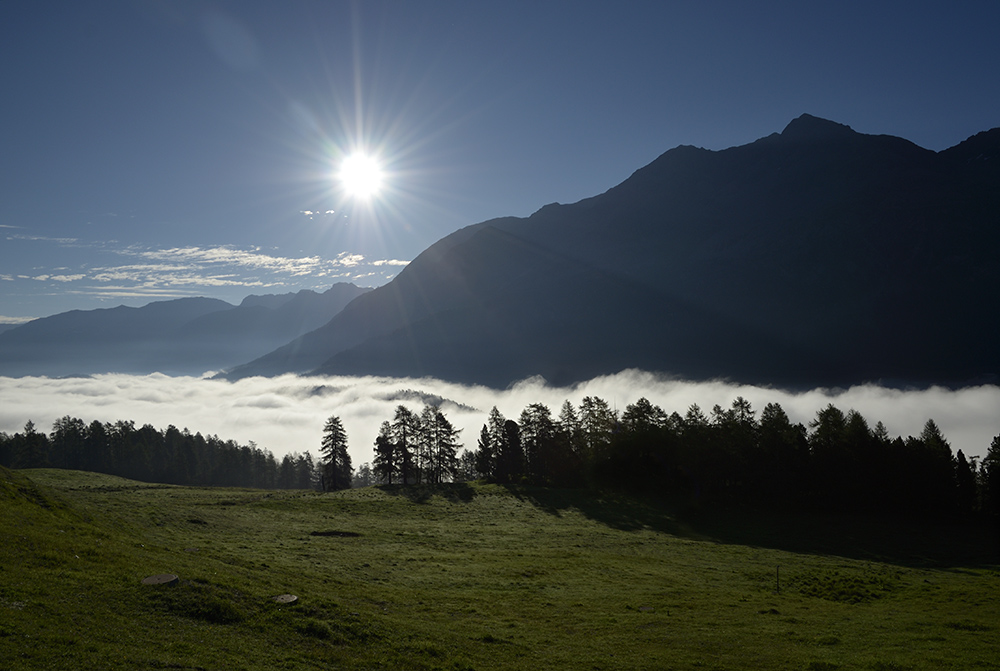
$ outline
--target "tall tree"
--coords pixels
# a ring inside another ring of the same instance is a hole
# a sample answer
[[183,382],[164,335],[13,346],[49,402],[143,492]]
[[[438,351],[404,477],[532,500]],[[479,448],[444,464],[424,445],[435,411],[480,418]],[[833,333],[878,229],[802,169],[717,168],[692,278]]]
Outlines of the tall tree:
[[485,478],[500,481],[505,481],[508,474],[505,470],[506,466],[504,459],[506,436],[504,426],[506,419],[494,405],[490,411],[486,424],[482,427],[477,445],[476,462],[479,473]]
[[393,481],[393,477],[399,473],[399,466],[396,447],[393,441],[391,422],[385,421],[381,424],[376,440],[372,466],[376,479],[391,485]]
[[561,407],[558,420],[558,426],[562,439],[574,457],[574,461],[582,466],[585,449],[579,415],[570,401],[566,400]]
[[652,435],[666,426],[668,417],[662,408],[652,404],[647,398],[641,397],[634,403],[628,405],[623,412],[621,418],[622,429],[633,434]]
[[962,514],[970,514],[975,511],[977,503],[976,470],[974,457],[971,462],[967,460],[962,450],[958,450],[955,461],[956,502],[958,511]]
[[322,482],[324,490],[328,491],[351,488],[353,470],[350,456],[348,451],[347,436],[339,417],[331,416],[327,421],[324,427],[320,452],[321,456]]
[[503,425],[503,439],[500,444],[497,460],[497,479],[501,482],[519,482],[525,474],[525,465],[524,454],[520,439],[520,434],[518,425],[514,420],[506,419]]
[[797,505],[801,503],[806,491],[803,482],[806,476],[809,455],[805,427],[801,424],[793,424],[779,403],[768,403],[761,412],[759,426],[760,462],[758,466],[758,500],[773,504]]
[[33,422],[29,420],[25,423],[23,435],[15,434],[15,468],[37,468],[49,466],[49,453],[50,443],[47,435],[36,430]]
[[396,450],[399,467],[399,471],[403,484],[412,484],[418,481],[418,474],[416,470],[416,451],[418,447],[419,434],[420,430],[418,416],[404,405],[399,405],[396,409],[393,421],[391,425],[391,437]]
[[604,399],[592,396],[587,396],[582,399],[579,412],[581,433],[583,438],[585,462],[590,466],[600,462],[608,457],[612,438],[617,424],[617,418],[615,413]]
[[78,470],[83,467],[86,435],[87,431],[86,424],[80,419],[72,418],[67,415],[57,420],[54,424],[50,439],[52,447],[53,461],[54,467]]
[[435,461],[437,469],[435,477],[437,482],[442,482],[446,479],[455,480],[460,467],[458,453],[461,446],[459,435],[462,429],[457,429],[439,409],[435,414],[435,419],[437,426],[437,442],[435,450]]
[[477,444],[477,448],[473,456],[476,471],[479,476],[487,480],[491,480],[495,479],[496,471],[496,452],[494,444],[490,434],[488,424],[484,424],[481,429]]
[[931,510],[938,513],[951,512],[955,505],[954,458],[950,445],[933,419],[928,419],[919,438],[924,450],[923,460],[924,466],[921,479],[927,502],[932,506]]
[[527,406],[522,412],[519,419],[520,440],[524,454],[526,472],[531,479],[544,483],[550,480],[557,465],[553,462],[557,459],[557,428],[548,407],[543,404],[535,403]]
[[421,452],[424,456],[422,468],[425,472],[427,481],[436,484],[454,478],[458,470],[458,460],[457,451],[459,447],[458,437],[460,430],[456,430],[437,405],[427,405],[420,416],[420,432]]
[[994,516],[1000,525],[1000,434],[993,439],[985,457],[981,461],[979,467],[979,475],[982,501],[981,508],[987,515]]

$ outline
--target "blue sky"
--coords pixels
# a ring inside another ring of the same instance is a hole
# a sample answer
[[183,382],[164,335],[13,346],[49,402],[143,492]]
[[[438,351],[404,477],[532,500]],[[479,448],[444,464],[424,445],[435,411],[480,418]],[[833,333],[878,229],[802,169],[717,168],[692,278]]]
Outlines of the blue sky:
[[[804,112],[851,125],[858,132],[899,135],[936,151],[1000,124],[1000,88],[995,85],[995,64],[1000,62],[1000,2],[973,2],[562,2],[387,2],[139,1],[61,2],[6,0],[0,14],[0,323],[63,312],[200,294],[237,302],[245,295],[325,288],[338,280],[373,286],[386,282],[427,245],[462,226],[502,215],[526,216],[548,202],[571,202],[605,191],[666,150],[683,143],[721,150],[777,131]],[[387,174],[377,198],[357,201],[342,192],[334,176],[341,159],[359,148],[378,155]]]

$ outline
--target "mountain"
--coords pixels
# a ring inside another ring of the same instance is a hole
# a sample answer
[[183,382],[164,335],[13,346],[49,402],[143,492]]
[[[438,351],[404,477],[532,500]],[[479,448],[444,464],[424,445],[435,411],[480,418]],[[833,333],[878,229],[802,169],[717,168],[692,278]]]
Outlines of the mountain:
[[325,323],[352,300],[370,290],[345,283],[338,283],[322,294],[308,290],[275,296],[249,296],[238,306],[217,299],[185,298],[151,303],[141,308],[124,307],[84,311],[76,310],[38,319],[0,333],[0,375],[16,376],[29,375],[67,376],[107,372],[193,374],[222,369],[265,353]]
[[684,145],[668,151],[610,191],[571,205],[547,205],[529,217],[496,219],[464,228],[427,248],[392,281],[353,302],[327,324],[262,357],[229,372],[230,377],[287,373],[425,375],[501,387],[534,374],[560,385],[633,367],[695,379],[724,378],[749,383],[795,387],[840,386],[869,381],[898,385],[959,384],[995,379],[999,371],[1000,283],[1000,128],[981,133],[950,149],[934,153],[898,137],[861,134],[844,125],[803,114],[783,130],[752,143],[716,152]]

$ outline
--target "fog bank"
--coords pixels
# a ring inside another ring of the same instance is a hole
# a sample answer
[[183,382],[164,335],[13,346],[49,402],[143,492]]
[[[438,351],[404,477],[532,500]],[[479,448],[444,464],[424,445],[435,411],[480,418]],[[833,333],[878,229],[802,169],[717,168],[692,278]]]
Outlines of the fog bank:
[[540,379],[525,380],[504,391],[437,380],[377,377],[303,377],[249,378],[233,382],[206,378],[107,374],[81,378],[54,379],[37,377],[0,378],[0,431],[16,433],[31,419],[39,431],[50,432],[55,419],[67,415],[90,421],[134,420],[137,426],[148,423],[161,430],[170,425],[269,449],[280,459],[285,453],[309,451],[318,455],[323,423],[332,414],[340,417],[347,432],[354,466],[371,459],[373,443],[382,421],[389,420],[400,403],[419,411],[425,402],[439,402],[447,417],[461,430],[460,439],[468,449],[474,449],[482,425],[494,404],[508,418],[516,420],[528,403],[545,403],[555,416],[566,399],[578,406],[584,396],[599,396],[619,410],[643,396],[667,411],[683,413],[696,402],[707,414],[716,403],[727,408],[738,395],[749,400],[758,414],[767,402],[779,402],[793,422],[809,423],[830,402],[845,412],[852,408],[862,413],[871,426],[882,420],[892,437],[918,435],[927,419],[934,418],[955,451],[961,449],[968,457],[985,455],[994,436],[1000,434],[1000,386],[986,385],[952,391],[940,388],[904,391],[865,384],[845,390],[818,389],[800,393],[721,382],[688,382],[637,371],[627,371],[567,387],[551,387]]

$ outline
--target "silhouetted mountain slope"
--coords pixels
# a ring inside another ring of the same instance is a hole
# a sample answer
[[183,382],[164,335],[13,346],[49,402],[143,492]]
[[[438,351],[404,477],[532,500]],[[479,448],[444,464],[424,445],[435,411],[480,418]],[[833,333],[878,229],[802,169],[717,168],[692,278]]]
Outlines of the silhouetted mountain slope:
[[322,294],[306,291],[278,296],[248,297],[237,307],[221,300],[202,298],[187,298],[152,303],[140,308],[120,307],[87,311],[72,311],[33,321],[0,334],[0,375],[43,375],[58,376],[110,372],[148,373],[153,372],[198,374],[227,367],[269,351],[327,321],[353,299],[369,290],[340,282]]
[[846,126],[804,115],[779,132],[750,144],[721,151],[678,146],[605,193],[570,205],[549,205],[527,218],[507,218],[470,226],[432,245],[392,281],[351,304],[327,325],[232,373],[236,375],[302,372],[428,375],[501,386],[538,373],[553,382],[568,382],[633,366],[696,378],[722,376],[749,382],[799,386],[847,384],[869,380],[921,384],[988,379],[1000,370],[997,252],[1000,248],[1000,130],[988,131],[943,152],[931,152],[897,137],[860,135]]

